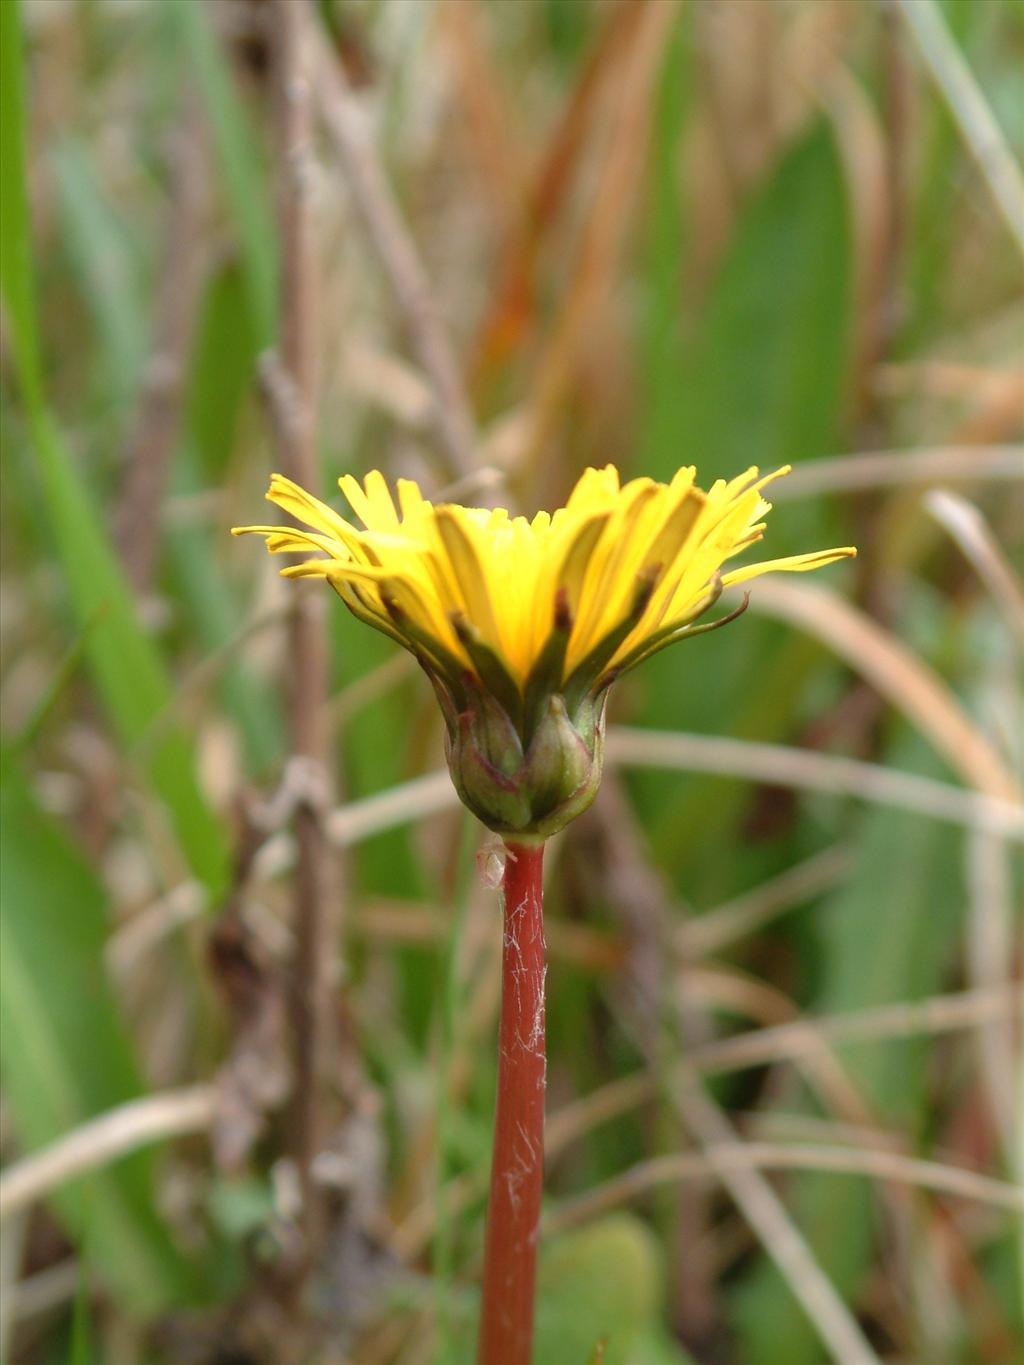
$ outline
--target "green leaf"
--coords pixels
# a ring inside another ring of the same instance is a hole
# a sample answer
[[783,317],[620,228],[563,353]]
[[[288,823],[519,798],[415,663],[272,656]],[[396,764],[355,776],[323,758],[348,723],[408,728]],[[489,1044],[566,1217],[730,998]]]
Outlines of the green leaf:
[[680,148],[692,95],[691,61],[692,47],[686,21],[688,11],[683,11],[666,46],[655,107],[649,180],[651,200],[647,220],[644,269],[641,284],[640,348],[643,360],[640,376],[645,396],[638,415],[643,425],[637,472],[667,471],[685,442],[685,413],[680,391],[680,375],[684,364],[682,288],[685,258],[688,242],[678,174]]
[[[0,872],[4,901],[0,927],[0,1048],[5,1090],[22,1143],[30,1150],[52,1141],[94,1115],[142,1094],[142,1078],[104,972],[103,952],[108,930],[104,893],[91,867],[52,821],[39,810],[18,770],[7,764],[0,799]],[[171,1243],[154,1205],[153,1152],[140,1152],[56,1192],[52,1203],[101,1278],[129,1311],[148,1315],[179,1301],[189,1290],[187,1267]]]
[[651,1232],[633,1215],[613,1215],[559,1238],[543,1249],[539,1262],[535,1357],[540,1362],[586,1362],[592,1357],[596,1342],[605,1342],[603,1365],[630,1365],[637,1341],[657,1320],[661,1309],[663,1278],[660,1250]]
[[[642,470],[665,480],[691,459],[703,486],[755,463],[766,469],[837,448],[849,342],[852,246],[842,168],[827,124],[817,124],[789,149],[742,210],[692,341],[683,333],[681,284],[687,236],[684,205],[678,205],[674,188],[680,138],[685,128],[684,83],[686,44],[667,56],[653,171],[659,179],[650,210],[642,335],[647,391]],[[793,697],[821,653],[776,625],[749,616],[711,637],[675,645],[639,669],[620,694],[638,696],[645,723],[705,733],[728,733],[766,741],[783,739],[793,720]],[[725,874],[753,881],[749,841],[737,838],[737,821],[751,798],[747,785],[651,773],[631,777],[659,863],[686,878],[688,895],[728,895],[735,886],[715,884]],[[828,543],[835,533],[815,507],[774,511],[766,535],[766,554],[782,554]]]
[[196,453],[196,478],[208,482],[223,482],[247,396],[252,392],[257,360],[258,348],[243,272],[232,262],[214,272],[207,286],[194,341],[185,406],[185,423]]
[[828,126],[818,123],[778,164],[764,187],[744,211],[711,293],[697,346],[681,377],[678,426],[684,446],[660,450],[661,466],[651,472],[665,478],[691,459],[704,481],[732,475],[755,463],[764,469],[824,453],[835,446],[848,345],[852,260],[848,207],[840,161]]
[[128,232],[103,195],[87,145],[73,135],[59,139],[53,154],[53,166],[62,230],[76,274],[103,342],[97,349],[111,406],[122,411],[134,390],[148,338],[140,309],[124,306],[124,300],[135,297],[139,287],[139,257]]

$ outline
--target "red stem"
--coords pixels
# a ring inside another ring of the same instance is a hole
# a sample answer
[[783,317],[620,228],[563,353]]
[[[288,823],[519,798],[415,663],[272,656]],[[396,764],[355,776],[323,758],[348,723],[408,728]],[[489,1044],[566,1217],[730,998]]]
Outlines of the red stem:
[[504,881],[504,926],[498,1087],[485,1254],[478,1365],[530,1365],[533,1333],[537,1238],[543,1179],[544,1095],[546,1074],[544,993],[545,965],[542,886],[543,845],[508,844]]

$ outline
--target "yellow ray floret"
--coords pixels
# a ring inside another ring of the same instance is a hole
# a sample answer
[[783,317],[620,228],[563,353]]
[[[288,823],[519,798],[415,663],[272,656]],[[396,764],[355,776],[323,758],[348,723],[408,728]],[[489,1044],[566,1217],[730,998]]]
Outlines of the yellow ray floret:
[[398,480],[396,503],[381,473],[372,470],[361,484],[350,475],[338,482],[357,519],[351,522],[280,474],[273,475],[267,497],[307,527],[259,526],[235,528],[234,534],[262,534],[270,551],[320,555],[282,570],[287,577],[324,576],[356,615],[395,638],[439,675],[484,674],[491,666],[523,692],[554,648],[554,690],[576,677],[609,678],[683,632],[722,590],[772,571],[804,572],[855,554],[850,546],[726,568],[731,559],[761,538],[769,505],[761,491],[788,468],[762,477],[754,467],[729,482],[718,480],[706,493],[696,486],[693,467],[682,468],[667,485],[642,477],[622,485],[616,468],[586,469],[563,508],[528,519],[505,511],[427,502],[414,482]]

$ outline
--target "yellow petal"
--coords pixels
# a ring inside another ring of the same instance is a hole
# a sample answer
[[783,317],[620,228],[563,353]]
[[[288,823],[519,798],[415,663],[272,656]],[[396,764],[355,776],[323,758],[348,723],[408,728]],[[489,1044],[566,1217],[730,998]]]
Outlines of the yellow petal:
[[768,573],[783,571],[788,572],[804,572],[815,569],[842,559],[856,557],[856,547],[841,547],[834,549],[779,558],[738,568],[723,575],[722,582],[725,587],[737,585]]
[[850,547],[786,557],[723,571],[725,565],[763,537],[770,505],[762,494],[769,484],[789,471],[787,466],[764,475],[754,466],[701,492],[692,466],[679,469],[668,485],[641,477],[622,484],[616,467],[584,469],[563,508],[526,519],[505,510],[431,504],[410,480],[399,480],[394,498],[381,472],[371,470],[361,482],[348,474],[338,481],[360,528],[283,476],[273,475],[268,497],[310,530],[285,525],[236,527],[233,534],[262,534],[271,553],[309,553],[317,557],[285,568],[286,577],[325,577],[357,617],[377,627],[423,658],[442,659],[449,675],[460,679],[475,666],[453,630],[453,618],[464,617],[474,637],[498,655],[508,674],[522,687],[549,640],[558,602],[564,599],[572,623],[565,661],[567,675],[603,641],[609,644],[631,626],[614,659],[642,657],[645,642],[691,620],[711,603],[722,585],[734,585],[773,571],[805,572],[853,554]]
[[486,568],[486,543],[478,545],[472,521],[459,515],[463,508],[447,505],[436,510],[436,523],[451,566],[453,579],[461,591],[467,616],[487,643],[494,649],[500,649],[500,635],[493,607],[489,577]]
[[398,518],[390,492],[381,472],[373,469],[366,476],[363,488],[353,476],[347,474],[338,480],[339,486],[356,514],[368,530],[381,531],[392,531],[399,526]]
[[270,486],[266,498],[306,524],[341,538],[353,529],[330,507],[284,476],[276,473],[271,476]]

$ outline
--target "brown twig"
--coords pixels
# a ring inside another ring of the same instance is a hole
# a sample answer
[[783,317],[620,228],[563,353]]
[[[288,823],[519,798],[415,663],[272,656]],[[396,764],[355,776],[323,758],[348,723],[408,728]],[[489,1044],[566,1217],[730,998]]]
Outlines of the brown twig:
[[[324,1140],[324,1092],[331,1061],[331,965],[336,938],[334,912],[337,899],[336,872],[323,821],[330,793],[327,659],[320,598],[298,584],[289,620],[290,731],[293,756],[307,774],[315,774],[296,803],[294,826],[297,851],[295,898],[295,951],[291,977],[290,1010],[294,1069],[290,1145],[299,1175],[307,1263],[315,1254],[323,1232],[319,1201],[314,1196],[312,1163]],[[315,257],[311,201],[311,95],[303,7],[292,0],[274,0],[271,12],[281,276],[281,351],[265,369],[281,465],[292,478],[307,487],[315,485]]]
[[930,515],[946,529],[975,569],[987,588],[994,603],[1019,641],[1024,642],[1024,589],[986,520],[972,503],[946,490],[934,490],[926,496],[925,504]]
[[187,362],[207,260],[200,234],[206,203],[208,166],[202,124],[195,101],[190,99],[174,136],[165,247],[153,351],[144,370],[138,408],[127,445],[124,481],[115,518],[115,536],[127,574],[138,592],[149,589],[160,544],[159,528],[168,472],[179,428]]
[[0,1181],[0,1218],[5,1219],[73,1179],[151,1143],[210,1129],[217,1115],[217,1095],[213,1086],[199,1085],[133,1100],[90,1120],[8,1167]]
[[1008,1017],[991,1019],[977,1034],[981,1077],[994,1127],[1012,1170],[1020,1115],[1013,1079],[1020,1071],[1014,1027],[1024,1022],[1024,984],[1014,978],[1015,922],[1012,861],[1006,843],[995,835],[974,831],[966,842],[966,876],[969,904],[966,929],[966,955],[968,978],[980,991],[1007,991],[1015,1007]]
[[836,844],[735,898],[680,924],[675,931],[676,947],[687,960],[720,952],[738,940],[761,930],[768,921],[814,899],[823,892],[831,889],[845,878],[853,864],[851,850],[840,844]]
[[722,1151],[742,1151],[743,1147],[726,1115],[707,1093],[698,1077],[687,1069],[682,1069],[681,1083],[671,1096],[681,1118],[698,1142],[704,1156],[753,1229],[812,1322],[820,1338],[839,1365],[878,1365],[878,1359],[860,1328],[767,1180],[754,1165],[734,1165]]
[[1024,473],[1024,445],[1014,444],[981,446],[964,443],[959,445],[920,449],[868,451],[807,461],[773,487],[773,501],[779,502],[827,494],[843,494],[861,490],[950,481],[1018,481]]
[[475,469],[477,437],[460,370],[442,322],[440,312],[415,245],[398,208],[374,148],[363,133],[343,68],[298,4],[293,4],[296,27],[309,30],[310,41],[315,43],[315,95],[320,114],[346,176],[353,203],[394,292],[413,347],[433,389],[433,424],[453,475],[463,477]]
[[1024,1187],[964,1167],[915,1158],[884,1149],[803,1143],[723,1142],[707,1147],[702,1155],[688,1152],[657,1157],[639,1164],[560,1207],[543,1225],[546,1236],[587,1221],[664,1184],[711,1177],[723,1170],[808,1170],[864,1176],[884,1182],[903,1184],[1012,1211],[1024,1211]]
[[[608,729],[606,756],[609,764],[714,773],[802,789],[830,792],[920,813],[939,820],[1000,832],[1018,840],[1024,837],[1024,809],[1009,789],[997,796],[969,790],[884,766],[789,746],[739,740],[725,736],[706,736],[619,726]],[[979,734],[976,762],[966,740],[960,739],[961,770],[969,776],[990,771],[982,765],[991,752]],[[928,701],[935,700],[935,714],[945,721],[953,712],[944,692],[921,690]],[[910,718],[933,719],[924,704]],[[942,733],[937,723],[928,728],[922,721],[919,726],[925,734]],[[974,736],[975,732],[961,721],[961,734]],[[762,584],[759,597],[767,597],[769,585]],[[998,773],[993,756],[992,774]]]
[[905,715],[936,752],[978,792],[1020,806],[1021,791],[1017,781],[985,734],[973,723],[943,680],[890,632],[828,588],[768,580],[759,584],[750,605],[762,614],[781,619],[814,636],[845,661]]

